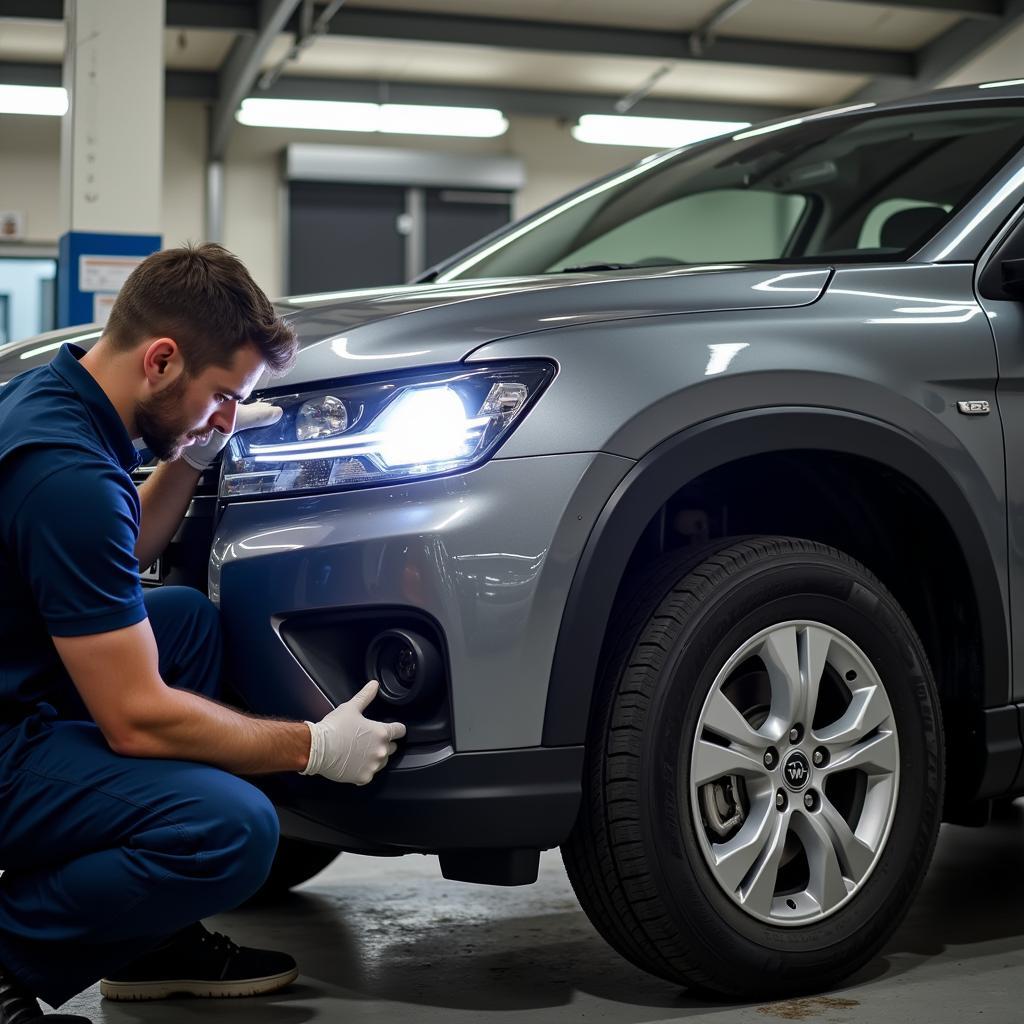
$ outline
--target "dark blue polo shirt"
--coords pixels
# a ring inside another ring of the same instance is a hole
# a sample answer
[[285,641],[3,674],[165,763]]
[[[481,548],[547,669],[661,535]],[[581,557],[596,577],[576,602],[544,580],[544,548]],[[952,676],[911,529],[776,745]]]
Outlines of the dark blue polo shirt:
[[45,703],[60,707],[71,697],[71,685],[50,638],[104,633],[132,625],[146,618],[135,550],[141,511],[139,497],[130,475],[140,458],[117,412],[94,378],[78,362],[85,351],[65,344],[49,365],[24,372],[0,389],[0,735]]

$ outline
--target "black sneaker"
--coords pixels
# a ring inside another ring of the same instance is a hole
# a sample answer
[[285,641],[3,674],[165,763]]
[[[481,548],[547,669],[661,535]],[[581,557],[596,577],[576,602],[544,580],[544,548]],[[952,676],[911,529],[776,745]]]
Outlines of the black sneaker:
[[298,977],[298,969],[293,958],[284,953],[241,947],[222,934],[212,933],[198,923],[177,934],[166,944],[114,973],[113,977],[101,980],[100,991],[105,998],[118,1001],[162,999],[179,995],[214,998],[240,997],[267,994],[286,987]]
[[0,970],[0,1024],[92,1024],[87,1018],[75,1015],[57,1014],[44,1015],[36,999],[18,982],[14,978]]

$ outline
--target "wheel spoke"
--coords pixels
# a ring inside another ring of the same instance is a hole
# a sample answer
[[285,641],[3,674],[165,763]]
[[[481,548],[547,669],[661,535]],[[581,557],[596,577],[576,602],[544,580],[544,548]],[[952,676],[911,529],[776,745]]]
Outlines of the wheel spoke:
[[750,748],[763,750],[768,741],[757,733],[749,724],[734,704],[724,695],[720,689],[716,689],[711,696],[704,713],[703,723],[704,727],[722,738]]
[[840,718],[831,725],[815,731],[816,738],[834,749],[851,745],[868,736],[891,717],[891,707],[883,689],[878,685],[869,685],[853,691],[850,704]]
[[809,868],[807,892],[817,903],[821,913],[826,913],[846,898],[853,885],[848,886],[844,879],[837,849],[831,832],[815,814],[795,813],[791,826],[803,844]]
[[747,883],[739,894],[741,904],[753,912],[766,917],[770,914],[777,882],[779,868],[785,848],[786,837],[790,826],[790,812],[769,814],[771,827],[752,869],[748,871]]
[[799,648],[800,671],[803,684],[803,699],[800,717],[806,729],[810,729],[816,713],[820,683],[823,675],[832,641],[831,635],[823,629],[808,625],[801,633]]
[[872,864],[875,851],[855,835],[849,825],[832,803],[822,794],[821,799],[820,818],[827,829],[833,845],[837,852],[843,874],[856,883],[862,879]]
[[833,774],[854,769],[858,769],[875,774],[891,774],[897,770],[899,758],[895,733],[890,730],[882,730],[863,740],[848,747],[835,755],[824,770],[825,774]]
[[752,756],[735,747],[726,747],[700,739],[695,746],[692,762],[692,772],[691,783],[697,787],[726,775],[757,776],[765,775],[766,771],[760,758]]
[[773,631],[764,639],[760,651],[761,658],[766,667],[771,689],[771,704],[769,717],[760,730],[775,743],[788,733],[804,705],[805,694],[801,674],[796,626],[786,626]]
[[763,799],[754,806],[740,830],[732,839],[712,847],[716,872],[721,883],[732,893],[736,893],[754,864],[769,851],[782,816],[775,808],[771,800]]

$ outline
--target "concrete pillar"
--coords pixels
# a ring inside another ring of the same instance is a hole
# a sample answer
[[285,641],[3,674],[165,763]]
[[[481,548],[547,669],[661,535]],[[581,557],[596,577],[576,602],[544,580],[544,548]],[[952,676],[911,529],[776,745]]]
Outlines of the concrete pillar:
[[164,115],[164,0],[65,0],[66,40],[63,81],[69,97],[69,109],[64,118],[61,151],[60,207],[61,231],[58,274],[58,323],[63,326],[104,320],[115,295],[130,271],[141,259],[160,248]]

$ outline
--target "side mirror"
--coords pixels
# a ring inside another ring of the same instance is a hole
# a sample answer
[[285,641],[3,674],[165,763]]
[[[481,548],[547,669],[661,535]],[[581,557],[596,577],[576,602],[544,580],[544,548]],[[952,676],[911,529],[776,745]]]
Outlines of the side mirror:
[[1024,259],[1008,259],[1001,261],[1000,265],[1002,280],[1003,297],[1007,299],[1024,301]]

